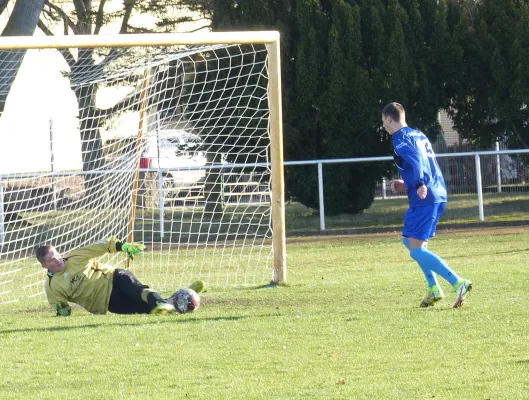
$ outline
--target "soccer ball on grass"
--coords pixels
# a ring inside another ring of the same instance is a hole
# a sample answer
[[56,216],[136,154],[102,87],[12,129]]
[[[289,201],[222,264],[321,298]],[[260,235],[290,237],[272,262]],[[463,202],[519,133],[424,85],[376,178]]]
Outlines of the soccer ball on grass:
[[192,289],[188,288],[183,288],[174,293],[169,300],[173,304],[175,308],[178,313],[187,313],[192,312],[198,309],[200,305],[200,298],[198,294]]

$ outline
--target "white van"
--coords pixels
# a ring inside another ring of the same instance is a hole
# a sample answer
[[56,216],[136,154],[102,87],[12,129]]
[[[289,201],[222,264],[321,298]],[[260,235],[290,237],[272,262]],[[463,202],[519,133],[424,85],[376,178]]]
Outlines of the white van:
[[206,173],[204,169],[186,169],[186,167],[200,168],[206,165],[207,161],[205,152],[201,151],[202,141],[198,135],[182,130],[168,129],[149,133],[144,139],[144,148],[140,161],[140,168],[162,169],[164,203],[180,199],[188,199],[199,196],[201,191],[203,196],[203,185]]

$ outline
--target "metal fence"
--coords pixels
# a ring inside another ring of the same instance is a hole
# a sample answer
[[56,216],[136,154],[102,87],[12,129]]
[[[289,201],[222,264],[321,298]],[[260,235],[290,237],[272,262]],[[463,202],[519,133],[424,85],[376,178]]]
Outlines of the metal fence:
[[[484,221],[483,194],[489,192],[522,192],[529,191],[529,168],[524,160],[529,154],[529,149],[518,150],[481,151],[437,154],[438,161],[443,173],[450,195],[471,194],[476,195],[479,221]],[[26,174],[0,175],[0,236],[4,235],[3,222],[9,212],[27,209],[38,211],[53,210],[72,207],[83,194],[83,179],[87,172],[78,171],[74,172],[49,172]],[[243,164],[229,164],[230,173],[225,173],[222,179],[222,197],[224,205],[230,205],[235,201],[241,203],[270,204],[269,183],[263,181],[263,174],[255,174],[235,173],[238,167],[241,171],[245,168],[270,167],[270,163],[256,163],[251,165]],[[370,158],[352,158],[299,161],[288,161],[283,164],[288,168],[303,165],[314,165],[318,173],[320,231],[325,231],[325,215],[323,167],[332,164],[385,162],[392,161],[393,157],[372,157]],[[170,189],[164,186],[162,173],[171,171],[167,169],[141,169],[141,173],[154,173],[158,179],[153,180],[153,190],[162,201],[153,202],[159,210],[160,225],[163,226],[164,211],[170,199],[175,204],[188,198],[175,198]],[[18,191],[16,209],[7,211],[5,205],[12,185],[22,179],[36,183],[34,188],[14,188]],[[374,196],[381,200],[399,197],[391,192],[389,181],[397,177],[387,176],[380,182]],[[201,169],[222,171],[227,169],[226,164],[216,166],[186,167],[182,170]],[[55,185],[55,179],[59,177],[68,177],[61,180],[61,185]],[[110,173],[130,172],[114,170]],[[98,171],[93,174],[102,174],[106,171]],[[40,204],[32,204],[37,198]],[[200,202],[194,202],[195,206],[200,206]]]
[[[483,192],[526,192],[529,188],[526,184],[529,179],[529,169],[524,162],[523,157],[529,154],[529,149],[522,150],[511,150],[481,151],[437,154],[438,161],[444,177],[450,195],[465,194],[475,194],[477,198],[479,220],[484,222]],[[325,159],[320,160],[284,162],[287,166],[306,165],[316,165],[318,174],[320,230],[325,231],[325,211],[324,196],[325,184],[323,178],[323,171],[324,165],[333,164],[382,162],[393,161],[393,157],[373,157],[365,158]],[[397,176],[388,176],[379,183],[376,194],[377,198],[384,199],[398,197],[391,192],[389,181]]]

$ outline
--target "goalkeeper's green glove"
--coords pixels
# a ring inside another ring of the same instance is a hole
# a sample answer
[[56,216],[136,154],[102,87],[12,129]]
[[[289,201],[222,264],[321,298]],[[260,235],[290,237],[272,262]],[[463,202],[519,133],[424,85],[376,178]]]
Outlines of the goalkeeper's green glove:
[[66,303],[59,303],[55,304],[56,315],[59,316],[70,316],[71,314],[71,307]]
[[133,260],[135,256],[144,250],[145,250],[146,246],[142,243],[122,243],[121,248],[123,252],[127,253],[128,257],[132,260]]

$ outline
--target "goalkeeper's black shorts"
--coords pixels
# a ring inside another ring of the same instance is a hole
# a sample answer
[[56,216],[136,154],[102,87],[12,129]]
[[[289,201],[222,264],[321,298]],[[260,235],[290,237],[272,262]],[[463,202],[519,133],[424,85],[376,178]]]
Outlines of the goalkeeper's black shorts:
[[121,269],[115,269],[113,277],[113,286],[110,298],[108,311],[119,314],[147,314],[155,307],[158,301],[164,301],[157,292],[151,292],[147,298],[149,302],[145,302],[142,298],[142,292],[150,287],[141,283],[130,271]]

